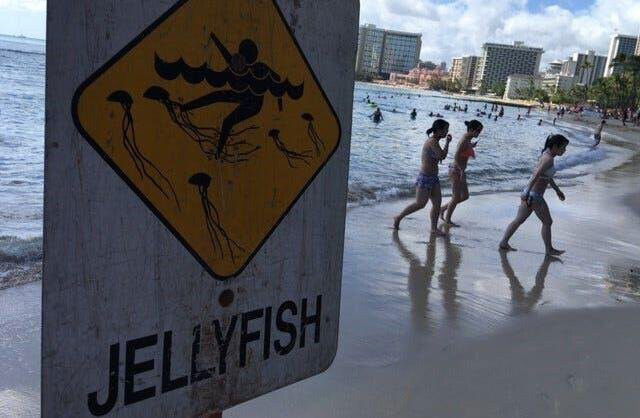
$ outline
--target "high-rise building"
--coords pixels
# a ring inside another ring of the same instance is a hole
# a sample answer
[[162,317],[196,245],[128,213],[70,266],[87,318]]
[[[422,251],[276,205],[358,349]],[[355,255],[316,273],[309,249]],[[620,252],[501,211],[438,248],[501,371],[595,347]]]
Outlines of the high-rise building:
[[542,80],[539,76],[523,75],[508,75],[507,81],[503,98],[508,99],[516,99],[529,98],[526,93],[530,88],[539,89],[542,85]]
[[508,76],[513,74],[534,76],[538,75],[542,53],[545,51],[541,48],[525,46],[523,42],[514,42],[513,45],[490,43],[483,44],[483,53],[479,60],[474,81],[474,89],[481,90],[489,90],[495,85],[499,83],[506,83]]
[[548,75],[543,77],[541,83],[542,88],[546,90],[548,93],[553,94],[561,90],[566,91],[570,89],[574,86],[575,78],[573,77],[561,75]]
[[558,60],[552,62],[548,64],[546,72],[547,75],[555,75],[560,74],[562,70],[563,62]]
[[382,29],[370,24],[360,26],[356,64],[356,74],[361,77],[388,77],[390,73],[407,73],[417,65],[421,48],[421,34]]
[[464,88],[469,89],[473,86],[478,60],[481,58],[477,56],[466,56],[462,57],[452,58],[451,75],[452,80],[459,80]]
[[636,53],[638,45],[638,36],[623,35],[617,34],[612,36],[607,57],[605,72],[605,77],[608,77],[620,71],[620,69],[612,65],[614,61],[620,54],[633,55]]
[[562,62],[561,75],[569,77],[574,77],[574,83],[583,85],[590,86],[598,79],[604,77],[607,58],[608,57],[596,55],[594,51],[590,50],[585,53],[575,53],[566,60]]

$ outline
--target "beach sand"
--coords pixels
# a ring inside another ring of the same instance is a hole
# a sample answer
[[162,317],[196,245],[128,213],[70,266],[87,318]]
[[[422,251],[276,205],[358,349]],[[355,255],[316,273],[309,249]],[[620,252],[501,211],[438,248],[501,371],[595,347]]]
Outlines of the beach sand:
[[[557,261],[545,257],[540,236],[540,223],[534,214],[515,235],[511,243],[520,251],[502,255],[496,248],[519,203],[518,193],[476,194],[458,208],[453,218],[463,227],[451,229],[449,238],[431,238],[428,233],[428,212],[424,210],[406,219],[396,234],[390,227],[393,216],[411,201],[405,200],[355,208],[348,210],[341,309],[339,351],[333,364],[325,373],[225,411],[224,417],[523,417],[637,417],[640,406],[640,364],[637,360],[640,342],[640,154],[636,154],[631,160],[609,171],[583,178],[582,185],[564,188],[567,200],[561,203],[550,189],[546,195],[555,221],[553,229],[555,246],[568,251]],[[10,297],[16,308],[3,313],[3,332],[0,339],[0,360],[19,359],[14,367],[0,369],[0,411],[16,411],[15,416],[26,416],[38,409],[40,345],[39,316],[23,316],[39,304],[40,288],[39,282],[1,291],[0,297]],[[625,140],[605,135],[603,142],[614,141],[638,152],[640,136],[632,130],[618,132]]]
[[[629,161],[610,171],[590,176],[579,186],[564,188],[567,200],[560,203],[551,189],[546,195],[555,221],[553,228],[555,246],[568,251],[557,262],[545,257],[540,234],[540,223],[534,216],[517,232],[511,243],[520,250],[506,255],[497,251],[498,243],[519,202],[518,193],[476,195],[459,207],[453,218],[463,225],[450,230],[450,238],[431,238],[428,234],[428,212],[422,211],[405,220],[397,235],[389,227],[393,218],[410,200],[352,209],[348,212],[339,352],[331,368],[323,374],[226,411],[226,417],[583,417],[637,417],[640,409],[640,366],[637,361],[640,337],[640,154]],[[640,140],[636,130],[615,130],[625,141],[605,135],[603,142],[614,141],[637,151]]]

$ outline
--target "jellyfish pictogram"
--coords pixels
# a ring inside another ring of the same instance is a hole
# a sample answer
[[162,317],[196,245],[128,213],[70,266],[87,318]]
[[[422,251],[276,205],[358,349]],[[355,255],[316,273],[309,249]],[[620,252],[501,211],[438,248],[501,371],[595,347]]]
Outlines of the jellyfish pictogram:
[[180,209],[180,204],[175,191],[171,183],[167,178],[141,151],[136,141],[136,137],[132,112],[133,100],[131,96],[128,92],[122,90],[118,90],[111,93],[107,98],[108,101],[120,104],[124,112],[122,122],[122,134],[123,144],[133,162],[142,180],[147,179],[168,199],[174,199],[179,211]]
[[308,121],[307,129],[307,133],[313,144],[314,148],[316,152],[316,156],[318,156],[325,151],[325,144],[319,136],[316,129],[314,124],[314,120],[313,116],[309,113],[303,113],[301,116],[303,120]]
[[223,228],[221,224],[218,211],[211,201],[209,200],[208,191],[211,184],[211,178],[208,174],[200,172],[193,175],[189,178],[189,183],[196,186],[200,195],[207,228],[214,251],[219,251],[220,257],[224,259],[225,249],[220,239],[224,240],[224,242],[233,262],[235,262],[235,250],[244,251],[244,249],[228,236],[227,232]]
[[293,162],[297,160],[304,162],[308,167],[309,163],[308,160],[311,158],[309,150],[306,150],[301,153],[293,151],[287,148],[285,144],[280,137],[280,131],[277,129],[271,129],[268,134],[282,154],[284,154],[290,167],[292,168],[296,168]]
[[[202,129],[192,124],[188,116],[189,112],[221,103],[230,103],[237,104],[233,111],[225,116],[220,128],[216,131],[217,139],[214,144],[201,141],[201,145],[214,146],[214,150],[208,150],[218,160],[223,159],[224,150],[237,125],[259,114],[262,110],[265,97],[268,93],[277,99],[279,111],[283,110],[283,100],[286,96],[293,100],[299,100],[304,94],[304,83],[293,85],[287,78],[283,81],[282,77],[265,63],[258,61],[259,50],[255,42],[249,38],[240,42],[237,53],[232,54],[213,32],[209,35],[228,66],[221,71],[214,70],[206,63],[196,67],[191,67],[181,58],[174,62],[167,62],[155,54],[155,71],[162,79],[172,81],[181,76],[188,84],[198,84],[205,82],[215,89],[229,87],[228,89],[216,90],[185,103],[174,101],[167,108],[174,122],[181,124],[182,129],[198,136],[203,134]],[[169,103],[170,97],[166,90],[160,95],[160,87],[154,86],[152,92],[147,91],[146,97]]]
[[[152,86],[146,90],[142,97],[159,102],[164,105],[172,121],[190,138],[197,143],[200,149],[209,159],[214,158],[220,132],[219,128],[199,126],[192,122],[189,113],[181,110],[178,102],[171,100],[168,92],[164,89],[158,86]],[[241,130],[235,131],[229,134],[230,137],[221,153],[220,160],[226,162],[232,163],[248,161],[249,156],[261,148],[260,146],[250,144],[246,141],[236,138],[246,132],[258,129],[258,127],[253,125]]]

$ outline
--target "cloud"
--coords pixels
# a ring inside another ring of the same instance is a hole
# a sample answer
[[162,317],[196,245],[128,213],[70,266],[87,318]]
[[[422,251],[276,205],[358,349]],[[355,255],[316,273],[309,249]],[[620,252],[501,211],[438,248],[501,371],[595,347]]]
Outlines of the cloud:
[[0,10],[20,11],[41,12],[46,12],[46,0],[0,0]]
[[508,0],[493,2],[482,0],[450,0],[446,2],[429,0],[361,0],[361,23],[372,23],[385,28],[423,33],[423,45],[421,58],[437,62],[444,61],[450,64],[453,56],[480,54],[482,44],[486,41],[508,43],[521,40],[530,45],[544,48],[543,64],[591,49],[602,55],[606,55],[611,37],[616,29],[619,33],[637,35],[640,29],[640,2],[636,0],[596,0],[588,7],[579,11],[573,11],[557,5],[547,7],[532,13],[527,7],[527,0]]

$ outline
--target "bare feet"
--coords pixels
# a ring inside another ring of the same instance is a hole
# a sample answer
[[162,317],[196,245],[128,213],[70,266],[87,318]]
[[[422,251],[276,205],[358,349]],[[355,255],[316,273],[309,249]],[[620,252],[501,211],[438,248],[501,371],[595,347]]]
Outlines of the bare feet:
[[439,228],[436,227],[435,229],[432,229],[431,234],[437,236],[443,237],[447,236],[447,233],[443,231]]
[[451,221],[447,221],[446,219],[443,219],[445,225],[449,226],[450,227],[460,227],[460,225],[455,223]]
[[562,259],[560,258],[559,257],[546,255],[546,260],[548,260],[550,262],[558,262],[563,263]]
[[398,230],[399,230],[400,221],[399,217],[394,217],[394,222],[393,229]]
[[557,256],[561,255],[566,252],[563,250],[559,250],[552,248],[551,249],[546,251],[546,255],[551,256]]
[[502,251],[517,251],[517,249],[512,247],[507,243],[500,243],[499,248]]

